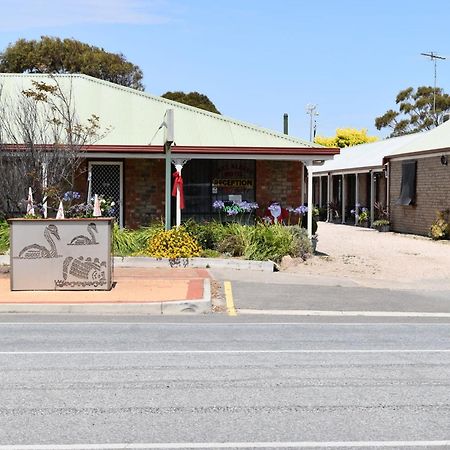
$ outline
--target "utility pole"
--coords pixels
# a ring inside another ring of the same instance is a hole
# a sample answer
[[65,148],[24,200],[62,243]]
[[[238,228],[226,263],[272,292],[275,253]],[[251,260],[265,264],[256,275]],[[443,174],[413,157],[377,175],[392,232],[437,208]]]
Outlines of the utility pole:
[[436,95],[437,67],[437,60],[445,60],[448,58],[441,56],[440,56],[433,52],[428,52],[430,53],[421,53],[421,55],[431,58],[429,59],[434,62],[434,80],[433,101],[433,114],[436,120]]
[[316,118],[319,114],[317,110],[317,105],[312,104],[308,104],[306,107],[306,113],[311,116],[310,117],[310,135],[309,139],[312,143],[315,136],[316,126]]

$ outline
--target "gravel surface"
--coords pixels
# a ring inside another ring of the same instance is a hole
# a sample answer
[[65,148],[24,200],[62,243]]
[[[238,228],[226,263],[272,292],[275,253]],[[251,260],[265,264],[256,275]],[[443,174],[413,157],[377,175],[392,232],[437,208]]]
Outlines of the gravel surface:
[[404,288],[439,290],[450,289],[450,241],[433,241],[426,237],[394,233],[381,233],[371,229],[320,222],[318,229],[319,242],[317,246],[317,254],[304,263],[287,264],[286,271],[310,275],[345,278],[355,281],[362,286],[375,287],[390,287],[394,286]]

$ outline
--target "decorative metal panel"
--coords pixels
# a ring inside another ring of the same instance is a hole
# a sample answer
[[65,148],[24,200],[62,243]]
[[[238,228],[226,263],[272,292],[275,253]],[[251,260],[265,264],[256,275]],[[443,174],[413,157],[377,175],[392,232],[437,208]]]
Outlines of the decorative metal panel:
[[11,221],[11,290],[109,290],[112,286],[111,231],[112,225],[112,219],[105,219],[25,220],[17,219]]

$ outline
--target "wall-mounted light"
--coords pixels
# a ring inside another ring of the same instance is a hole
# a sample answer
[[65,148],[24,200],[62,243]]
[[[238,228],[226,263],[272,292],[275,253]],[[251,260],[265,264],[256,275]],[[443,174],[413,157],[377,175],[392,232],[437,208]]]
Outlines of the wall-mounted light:
[[446,155],[442,155],[440,159],[441,164],[447,166],[448,164],[448,156]]

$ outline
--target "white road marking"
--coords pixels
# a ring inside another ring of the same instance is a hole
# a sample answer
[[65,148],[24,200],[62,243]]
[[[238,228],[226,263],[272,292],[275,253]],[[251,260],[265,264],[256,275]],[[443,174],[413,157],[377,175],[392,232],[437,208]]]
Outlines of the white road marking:
[[211,323],[195,322],[184,323],[170,322],[0,322],[0,326],[22,325],[44,325],[49,326],[72,325],[95,325],[128,326],[132,325],[159,326],[172,326],[195,327],[201,326],[208,327],[214,327],[223,326],[227,327],[244,326],[318,326],[378,326],[382,325],[393,326],[405,325],[410,326],[449,326],[448,322],[232,322],[228,323],[224,322]]
[[64,351],[0,351],[0,356],[9,355],[86,355],[92,354],[119,355],[134,355],[147,354],[151,355],[172,354],[327,354],[343,354],[386,353],[390,354],[401,353],[450,353],[450,349],[302,349],[298,350],[294,349],[277,349],[273,350],[108,350],[86,350]]
[[266,310],[244,309],[237,309],[238,314],[259,315],[274,315],[297,316],[321,316],[344,317],[353,317],[357,316],[368,317],[409,317],[432,318],[450,318],[450,313],[428,312],[415,312],[413,311],[409,312],[387,311],[349,311],[317,310]]
[[0,450],[109,450],[138,449],[208,449],[231,448],[328,448],[350,448],[363,447],[372,448],[376,447],[381,448],[394,447],[398,448],[405,447],[427,447],[450,446],[450,440],[446,440],[438,441],[339,441],[317,442],[311,441],[287,442],[240,442],[218,443],[211,442],[207,443],[142,443],[92,444],[42,445],[0,445]]

